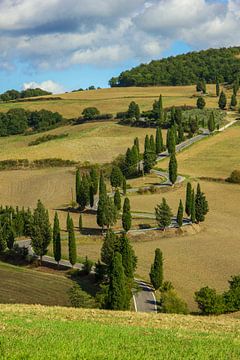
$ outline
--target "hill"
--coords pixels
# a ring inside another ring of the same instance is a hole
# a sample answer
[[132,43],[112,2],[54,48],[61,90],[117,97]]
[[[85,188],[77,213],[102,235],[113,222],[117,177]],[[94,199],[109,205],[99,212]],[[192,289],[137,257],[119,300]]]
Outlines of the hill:
[[156,61],[152,61],[148,64],[142,64],[130,70],[124,71],[118,77],[110,79],[109,83],[112,87],[117,86],[124,87],[131,86],[176,85],[188,85],[196,83],[198,79],[203,79],[208,83],[214,83],[217,77],[220,82],[225,82],[232,83],[240,73],[240,60],[239,62],[240,47],[232,47],[230,48],[212,49],[189,53],[173,57],[173,56]]
[[0,323],[1,359],[32,359],[36,360],[45,359],[117,359],[170,359],[239,359],[240,355],[239,339],[240,325],[240,320],[222,316],[217,318],[212,317],[208,318],[187,316],[155,315],[76,309],[70,309],[53,307],[9,305],[3,305],[0,309]]

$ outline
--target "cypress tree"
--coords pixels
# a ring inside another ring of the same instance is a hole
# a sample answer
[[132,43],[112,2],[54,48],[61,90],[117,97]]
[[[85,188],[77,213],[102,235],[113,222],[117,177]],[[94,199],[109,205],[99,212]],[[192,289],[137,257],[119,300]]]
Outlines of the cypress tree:
[[151,137],[151,142],[150,142],[148,134],[145,138],[144,157],[144,171],[147,173],[149,173],[153,166],[154,166],[156,158],[156,152],[154,140],[154,137]]
[[79,232],[82,233],[83,225],[82,214],[80,214],[79,219]]
[[106,198],[104,212],[104,225],[107,226],[108,229],[116,223],[117,219],[117,210],[112,199],[108,196]]
[[101,171],[100,175],[99,188],[99,196],[102,195],[106,195],[107,191],[106,192],[106,187],[105,183],[104,176],[103,172]]
[[221,91],[218,104],[219,104],[219,108],[222,110],[224,110],[226,107],[227,103],[227,99],[225,93],[222,91]]
[[93,189],[93,194],[96,195],[98,190],[98,175],[96,170],[93,166],[90,171],[90,176]]
[[164,150],[163,143],[162,131],[161,128],[158,127],[156,131],[156,137],[155,141],[156,145],[156,153],[157,155],[161,153]]
[[200,185],[201,184],[198,184],[197,189],[197,191],[195,199],[195,208],[196,220],[199,224],[199,222],[203,222],[205,220],[205,216],[208,212],[208,203],[204,194],[201,190]]
[[150,140],[148,135],[145,136],[144,148],[144,152],[149,151],[150,147]]
[[214,114],[215,113],[211,112],[208,122],[208,128],[210,132],[213,132],[215,129],[215,123]]
[[121,198],[119,190],[117,189],[114,194],[114,203],[117,210],[120,211],[121,209]]
[[133,101],[129,104],[128,112],[127,113],[127,117],[131,119],[135,119],[134,118],[138,121],[140,118],[140,109],[138,104]]
[[179,205],[178,209],[177,218],[177,222],[180,228],[181,226],[182,228],[183,222],[183,213],[184,211],[182,201],[181,199]]
[[196,222],[196,218],[195,203],[195,193],[193,188],[192,193],[192,199],[191,214],[191,222],[194,223]]
[[174,118],[175,123],[179,126],[182,125],[182,112],[181,108],[177,108],[175,111]]
[[178,165],[177,167],[177,162],[175,154],[173,153],[170,158],[169,165],[169,178],[172,184],[173,185],[174,185],[177,179],[177,169]]
[[127,190],[127,186],[126,179],[123,175],[122,187],[124,196],[125,195],[126,195]]
[[13,248],[15,240],[15,237],[16,235],[12,225],[10,222],[7,222],[5,225],[5,237],[7,244],[8,249],[11,250]]
[[182,125],[180,124],[178,127],[178,143],[180,143],[184,141],[185,140],[184,135],[184,130]]
[[205,99],[203,97],[199,97],[197,100],[197,108],[200,109],[204,109],[206,105]]
[[129,304],[127,304],[127,295],[126,280],[122,263],[122,257],[120,253],[116,252],[113,258],[113,260],[110,267],[109,286],[108,291],[108,302],[107,306],[109,309],[116,310],[126,310],[129,308]]
[[190,182],[188,182],[187,185],[186,194],[185,211],[188,216],[192,215],[191,214],[192,204],[192,187]]
[[55,260],[58,264],[58,266],[61,259],[61,240],[60,229],[59,220],[57,212],[55,212],[54,220],[53,233],[53,252]]
[[216,81],[216,96],[219,97],[220,91],[220,86],[218,78]]
[[156,154],[156,147],[154,137],[152,134],[150,137],[150,148],[153,153]]
[[52,239],[52,235],[51,226],[49,221],[49,217],[48,212],[44,207],[40,200],[38,200],[37,207],[34,211],[33,218],[33,224],[31,234],[31,244],[36,255],[40,256],[40,260],[42,263],[42,258],[47,252],[48,247]]
[[94,204],[94,188],[92,184],[92,182],[89,189],[89,199],[90,207],[93,208]]
[[119,240],[120,242],[120,252],[122,256],[122,263],[124,268],[125,276],[130,279],[133,279],[134,275],[135,265],[135,259],[136,259],[133,248],[132,247],[130,244],[129,240],[126,235],[127,234],[122,234]]
[[123,176],[121,169],[117,166],[113,166],[110,177],[110,181],[111,185],[113,188],[117,188],[121,186],[122,182]]
[[234,94],[232,94],[231,101],[231,105],[230,103],[231,108],[235,108],[237,106],[237,102],[236,95]]
[[105,218],[106,208],[106,195],[103,194],[99,196],[98,206],[97,211],[97,222],[98,226],[102,228],[103,231],[105,223],[106,222]]
[[81,170],[77,169],[76,174],[75,188],[76,194],[76,201],[78,204],[78,200],[80,189],[81,180],[80,171]]
[[82,180],[80,186],[78,199],[78,203],[81,209],[82,210],[86,209],[84,208],[89,204],[90,196],[90,188],[89,179],[85,174],[82,178]]
[[0,253],[2,253],[6,250],[7,246],[6,237],[5,239],[4,233],[2,227],[0,229]]
[[70,219],[68,233],[68,239],[69,257],[69,261],[73,267],[75,265],[77,258],[76,242],[75,237],[73,221],[70,217]]
[[171,210],[168,204],[167,203],[165,198],[163,198],[162,201],[162,203],[158,205],[157,206],[155,209],[156,219],[160,228],[166,229],[166,227],[170,226],[172,222],[172,217],[173,215]]
[[70,221],[71,217],[70,219],[70,214],[68,211],[66,223],[66,228],[68,232],[70,227],[71,223],[70,225]]
[[167,148],[170,155],[174,153],[175,153],[176,143],[175,135],[175,131],[173,127],[172,127],[168,129],[167,134]]
[[150,279],[153,286],[155,290],[157,290],[162,286],[163,282],[163,255],[160,249],[158,247],[155,251],[155,255],[154,262],[151,266],[150,274]]
[[123,229],[127,232],[129,231],[131,227],[132,219],[130,207],[130,202],[128,198],[125,198],[123,208],[122,219],[122,223]]
[[137,136],[134,140],[134,145],[136,146],[138,153],[138,157],[140,153],[140,151],[139,139]]
[[170,124],[172,127],[175,123],[175,110],[176,112],[175,107],[172,107],[170,113],[170,118],[171,122],[170,120]]
[[112,262],[114,255],[115,251],[117,251],[117,238],[113,231],[110,229],[108,229],[106,234],[104,238],[103,244],[101,250],[101,261],[107,265],[108,265],[109,267]]

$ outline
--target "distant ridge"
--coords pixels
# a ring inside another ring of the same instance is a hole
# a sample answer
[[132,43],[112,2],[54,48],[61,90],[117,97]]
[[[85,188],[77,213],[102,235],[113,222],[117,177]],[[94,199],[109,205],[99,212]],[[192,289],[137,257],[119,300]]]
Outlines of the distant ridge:
[[129,70],[124,71],[117,77],[112,78],[109,82],[111,87],[148,86],[167,85],[171,86],[182,85],[190,85],[196,83],[198,79],[203,79],[208,83],[215,83],[217,78],[221,82],[232,83],[240,73],[240,47],[229,47],[231,48],[210,49],[197,52],[191,52],[173,57],[173,56],[159,60],[152,61],[148,64],[142,64]]

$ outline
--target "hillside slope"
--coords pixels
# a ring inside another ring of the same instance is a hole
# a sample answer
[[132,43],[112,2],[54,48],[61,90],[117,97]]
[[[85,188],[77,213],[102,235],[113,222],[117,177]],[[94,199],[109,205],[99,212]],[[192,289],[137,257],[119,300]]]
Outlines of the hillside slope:
[[240,73],[240,60],[239,62],[240,47],[231,47],[233,48],[210,49],[197,52],[193,52],[173,57],[173,56],[159,60],[152,61],[148,64],[142,64],[130,70],[124,71],[118,76],[120,77],[112,78],[109,83],[112,86],[141,86],[164,85],[188,85],[196,83],[198,79],[204,79],[208,83],[214,83],[217,77],[220,82],[233,82]]
[[0,339],[1,345],[0,352],[3,359],[75,359],[184,359],[239,359],[240,355],[239,339],[240,329],[240,320],[223,317],[213,318],[215,317],[205,318],[188,316],[158,315],[112,312],[93,310],[58,308],[54,307],[48,308],[40,306],[2,305],[0,309]]

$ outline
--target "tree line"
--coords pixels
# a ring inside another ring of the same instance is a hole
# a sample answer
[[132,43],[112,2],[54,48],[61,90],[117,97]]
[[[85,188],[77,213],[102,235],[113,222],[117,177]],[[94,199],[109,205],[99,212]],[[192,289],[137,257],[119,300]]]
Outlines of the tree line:
[[40,89],[41,88],[37,88],[33,89],[28,89],[20,91],[14,90],[16,89],[8,90],[0,95],[0,100],[7,102],[8,101],[21,99],[26,98],[42,96],[46,95],[50,95],[53,93]]

